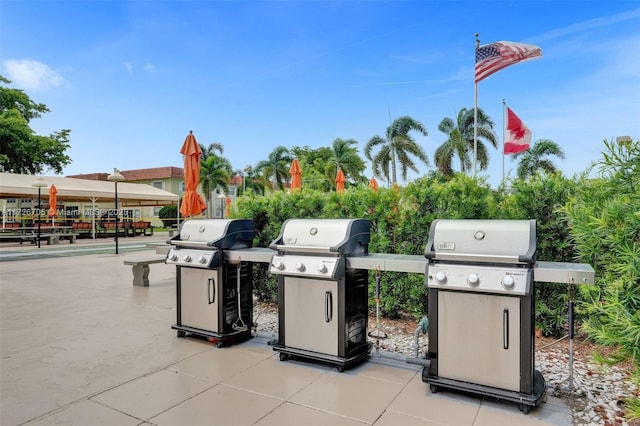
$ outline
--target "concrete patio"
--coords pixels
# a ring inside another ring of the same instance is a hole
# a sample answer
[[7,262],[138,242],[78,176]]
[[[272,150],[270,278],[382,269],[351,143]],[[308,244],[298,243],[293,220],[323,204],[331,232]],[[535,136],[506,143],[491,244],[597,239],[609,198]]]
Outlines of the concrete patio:
[[0,244],[0,265],[1,425],[28,425],[401,425],[518,425],[539,424],[572,425],[571,410],[560,400],[549,396],[548,401],[524,416],[515,405],[453,392],[430,393],[428,385],[422,382],[419,368],[391,358],[371,356],[369,361],[342,373],[327,365],[293,360],[282,362],[267,343],[271,336],[261,334],[240,345],[219,348],[205,340],[189,337],[179,339],[170,327],[176,320],[175,268],[162,264],[151,265],[150,287],[132,287],[132,271],[122,263],[133,251],[153,253],[144,243],[167,240],[167,234],[120,240],[121,254],[115,255],[112,241],[79,240],[77,244],[36,247]]

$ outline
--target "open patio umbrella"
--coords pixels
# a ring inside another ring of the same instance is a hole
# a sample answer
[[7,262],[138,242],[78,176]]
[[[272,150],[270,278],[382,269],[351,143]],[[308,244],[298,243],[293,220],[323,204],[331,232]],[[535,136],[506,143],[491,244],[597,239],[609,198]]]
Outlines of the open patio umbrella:
[[49,188],[49,205],[48,216],[52,218],[52,224],[55,223],[53,218],[57,217],[57,190],[54,184],[51,184]]
[[227,196],[225,201],[226,207],[224,216],[228,218],[230,213],[231,205],[231,198],[228,196]]
[[341,169],[338,169],[337,175],[335,180],[336,182],[336,192],[340,192],[338,193],[344,192],[344,184],[346,181],[345,175]]
[[185,192],[180,209],[180,212],[184,217],[198,215],[203,212],[207,208],[206,204],[202,198],[197,192],[197,188],[200,180],[200,159],[202,152],[191,130],[179,152],[184,155],[184,170]]
[[294,158],[290,167],[289,172],[291,176],[291,183],[290,187],[292,191],[301,189],[301,176],[302,170],[299,163],[298,159]]
[[377,191],[379,187],[376,179],[374,178],[376,177],[372,177],[370,181],[369,180],[369,185],[368,185],[373,191]]

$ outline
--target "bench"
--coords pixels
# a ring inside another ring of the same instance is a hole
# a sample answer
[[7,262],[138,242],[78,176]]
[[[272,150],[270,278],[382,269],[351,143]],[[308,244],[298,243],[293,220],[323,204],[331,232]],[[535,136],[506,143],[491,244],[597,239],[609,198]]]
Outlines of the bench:
[[165,263],[165,256],[159,257],[156,255],[148,255],[150,256],[127,259],[123,261],[124,265],[131,265],[133,274],[133,286],[149,287],[149,280],[148,278],[150,270],[149,265],[159,263]]
[[[102,227],[102,232],[99,233],[106,238],[109,234],[113,233],[115,235],[116,230],[115,229],[115,222],[104,222],[99,225]],[[128,236],[127,229],[128,225],[126,225],[126,222],[118,221],[118,236],[124,236],[124,237]]]
[[85,234],[89,236],[92,236],[93,230],[93,224],[90,222],[74,222],[70,225],[72,226],[72,230],[79,235]]
[[151,226],[151,222],[147,221],[138,221],[136,222],[129,222],[129,227],[132,231],[132,235],[134,236],[138,235],[151,236],[153,235],[153,227]]

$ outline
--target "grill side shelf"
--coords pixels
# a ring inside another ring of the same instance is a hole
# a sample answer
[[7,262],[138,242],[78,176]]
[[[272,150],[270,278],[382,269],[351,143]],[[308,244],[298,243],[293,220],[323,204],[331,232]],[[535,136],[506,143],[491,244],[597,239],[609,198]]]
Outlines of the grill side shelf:
[[553,262],[539,261],[534,265],[533,272],[533,280],[536,282],[544,282],[570,284],[595,284],[595,272],[591,265],[587,264],[583,264],[562,262]]
[[423,255],[404,255],[376,253],[369,253],[367,256],[361,256],[347,257],[347,267],[351,269],[361,269],[400,272],[415,273],[426,274],[427,260]]

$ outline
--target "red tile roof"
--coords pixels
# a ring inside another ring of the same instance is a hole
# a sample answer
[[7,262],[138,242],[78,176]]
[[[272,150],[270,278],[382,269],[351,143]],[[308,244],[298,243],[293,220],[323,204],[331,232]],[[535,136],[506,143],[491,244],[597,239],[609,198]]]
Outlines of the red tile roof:
[[239,186],[241,186],[243,181],[243,176],[241,175],[233,175],[230,180],[230,185]]

